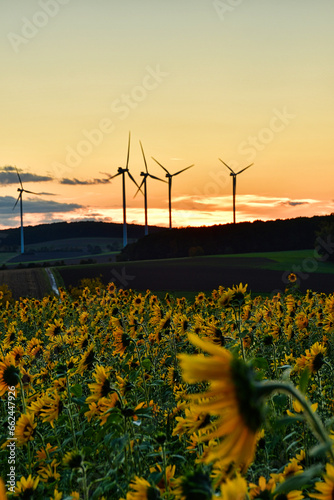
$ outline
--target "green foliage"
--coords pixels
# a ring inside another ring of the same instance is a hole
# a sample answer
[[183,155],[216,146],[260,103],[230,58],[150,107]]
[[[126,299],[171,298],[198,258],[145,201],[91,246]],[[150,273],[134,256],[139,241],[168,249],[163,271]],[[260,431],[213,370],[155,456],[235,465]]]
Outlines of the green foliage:
[[2,306],[6,305],[7,302],[12,303],[13,301],[12,293],[8,286],[6,284],[2,284],[1,286],[0,284],[0,305]]
[[97,288],[98,289],[102,289],[101,290],[106,288],[104,284],[102,282],[100,277],[95,277],[97,278],[85,278],[81,279],[79,285],[76,287],[70,287],[69,292],[72,297],[75,298],[81,297],[83,294],[85,289],[88,289],[91,293],[95,293]]

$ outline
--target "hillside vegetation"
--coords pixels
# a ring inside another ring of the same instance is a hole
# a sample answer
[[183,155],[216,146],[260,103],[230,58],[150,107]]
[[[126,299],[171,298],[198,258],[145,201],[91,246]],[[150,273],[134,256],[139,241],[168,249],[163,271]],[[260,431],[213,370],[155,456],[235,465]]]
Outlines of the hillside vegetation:
[[318,233],[322,232],[322,240],[326,240],[330,233],[330,229],[333,225],[334,215],[329,216],[317,216],[310,218],[303,217],[285,220],[245,222],[234,224],[217,225],[209,227],[191,227],[162,231],[149,235],[126,247],[119,256],[121,261],[183,257],[205,255],[236,254],[254,252],[264,252],[311,249],[315,247]]

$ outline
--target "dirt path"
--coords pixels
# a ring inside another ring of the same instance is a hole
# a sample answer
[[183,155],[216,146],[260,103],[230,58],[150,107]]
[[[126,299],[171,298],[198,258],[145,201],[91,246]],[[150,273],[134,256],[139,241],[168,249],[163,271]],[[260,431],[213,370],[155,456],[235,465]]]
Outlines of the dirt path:
[[46,278],[44,269],[19,269],[15,270],[0,270],[0,285],[6,284],[12,292],[15,301],[21,297],[31,297],[41,299],[50,292],[50,287]]

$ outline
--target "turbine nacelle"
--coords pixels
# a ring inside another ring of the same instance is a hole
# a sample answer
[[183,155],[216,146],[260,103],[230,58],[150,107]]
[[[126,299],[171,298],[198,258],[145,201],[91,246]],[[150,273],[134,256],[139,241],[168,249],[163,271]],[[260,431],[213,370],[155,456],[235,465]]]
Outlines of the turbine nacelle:
[[222,160],[219,157],[219,159],[230,171],[230,176],[233,177],[233,223],[237,222],[236,221],[235,212],[235,206],[236,188],[236,176],[252,166],[254,164],[253,163],[249,165],[241,170],[237,172],[234,172],[233,169]]

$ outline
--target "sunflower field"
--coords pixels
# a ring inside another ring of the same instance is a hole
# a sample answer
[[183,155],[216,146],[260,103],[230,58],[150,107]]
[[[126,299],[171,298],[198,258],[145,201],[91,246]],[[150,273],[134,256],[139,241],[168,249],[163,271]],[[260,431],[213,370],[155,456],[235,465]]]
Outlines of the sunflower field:
[[333,374],[334,296],[310,291],[302,296],[292,277],[285,293],[270,297],[252,296],[242,284],[227,289],[221,287],[210,294],[198,293],[193,301],[167,295],[161,300],[152,292],[117,289],[111,282],[107,287],[85,288],[75,297],[62,288],[59,296],[0,302],[0,395],[1,399],[0,500],[8,498],[64,500],[76,499],[111,500],[211,500],[216,499],[235,500],[258,499],[295,500],[306,498],[334,499],[334,398]]

